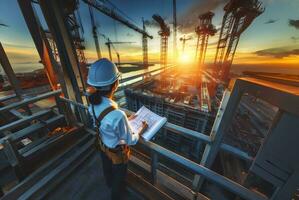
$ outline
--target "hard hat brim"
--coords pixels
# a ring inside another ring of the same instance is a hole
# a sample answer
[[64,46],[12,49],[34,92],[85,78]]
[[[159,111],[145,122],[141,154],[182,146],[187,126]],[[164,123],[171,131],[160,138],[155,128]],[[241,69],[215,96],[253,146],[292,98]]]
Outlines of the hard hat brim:
[[115,76],[111,79],[107,81],[99,82],[93,82],[89,81],[89,79],[87,80],[87,84],[95,87],[102,87],[111,85],[117,80],[118,80],[121,75],[121,73],[119,72],[117,72],[116,76]]

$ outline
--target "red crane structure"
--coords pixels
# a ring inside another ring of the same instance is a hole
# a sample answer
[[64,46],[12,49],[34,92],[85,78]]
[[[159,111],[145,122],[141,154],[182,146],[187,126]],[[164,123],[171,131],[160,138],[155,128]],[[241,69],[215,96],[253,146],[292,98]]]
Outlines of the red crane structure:
[[165,71],[167,63],[168,45],[168,39],[170,35],[170,29],[168,25],[167,25],[162,17],[158,15],[153,15],[152,17],[160,26],[160,31],[157,33],[161,36],[160,53],[160,63],[164,68]]
[[217,47],[214,64],[215,64],[217,71],[215,75],[222,81],[225,83],[227,83],[229,79],[229,74],[230,68],[232,64],[236,50],[241,34],[248,28],[255,18],[264,12],[264,8],[261,3],[257,0],[230,0],[224,8],[225,13],[223,18],[222,25]]
[[195,55],[198,62],[198,68],[201,69],[204,63],[208,42],[209,36],[214,36],[217,31],[215,27],[212,23],[212,19],[214,15],[214,13],[212,12],[208,12],[199,16],[199,26],[196,27],[195,31],[198,37],[197,40],[196,53]]

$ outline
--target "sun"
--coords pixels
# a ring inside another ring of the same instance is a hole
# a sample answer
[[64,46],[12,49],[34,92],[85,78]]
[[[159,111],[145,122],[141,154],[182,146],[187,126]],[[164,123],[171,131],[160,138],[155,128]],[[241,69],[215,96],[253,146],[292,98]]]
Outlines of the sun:
[[190,55],[185,53],[184,53],[180,55],[179,60],[180,63],[190,63],[191,61]]

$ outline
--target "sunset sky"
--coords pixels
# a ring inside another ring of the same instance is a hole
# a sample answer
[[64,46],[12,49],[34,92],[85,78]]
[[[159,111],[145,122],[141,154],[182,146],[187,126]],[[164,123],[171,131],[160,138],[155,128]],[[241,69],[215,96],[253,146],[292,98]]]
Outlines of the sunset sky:
[[[243,70],[247,67],[254,70],[259,70],[260,65],[264,69],[280,72],[299,73],[299,0],[262,0],[263,5],[266,9],[264,13],[256,19],[241,37],[234,61],[235,67]],[[16,72],[23,71],[29,71],[43,67],[38,63],[39,58],[28,30],[16,0],[0,0],[0,23],[8,25],[7,27],[0,26],[0,39]],[[158,61],[159,57],[160,39],[157,33],[159,29],[152,21],[151,16],[156,13],[162,16],[172,27],[172,0],[111,0],[119,9],[126,13],[135,24],[142,28],[141,17],[148,21],[147,26],[148,32],[155,37],[149,41],[149,61]],[[184,34],[193,38],[186,43],[186,52],[191,60],[193,60],[196,46],[196,36],[194,30],[198,21],[196,17],[200,14],[210,10],[214,12],[213,24],[219,29],[223,15],[223,7],[227,0],[177,0],[177,8],[179,28],[178,39],[183,36]],[[116,46],[121,56],[121,61],[142,61],[141,35],[133,31],[98,12],[95,11],[96,20],[98,25],[98,31],[108,36],[113,41],[128,41],[136,43]],[[95,48],[92,37],[88,8],[82,1],[80,7],[80,14],[82,19],[84,31],[84,36],[87,47],[85,53],[89,62],[93,62],[96,58]],[[211,63],[215,54],[216,43],[220,34],[216,34],[214,37],[210,38],[209,43],[206,62]],[[108,58],[107,48],[104,43],[106,42],[104,38],[100,36],[102,54]],[[171,62],[172,56],[172,34],[169,40],[169,59]],[[182,47],[182,43],[178,40],[178,50],[181,54]],[[41,13],[37,5],[36,10],[43,22]],[[113,56],[116,62],[115,52]],[[46,29],[46,24],[43,23]]]

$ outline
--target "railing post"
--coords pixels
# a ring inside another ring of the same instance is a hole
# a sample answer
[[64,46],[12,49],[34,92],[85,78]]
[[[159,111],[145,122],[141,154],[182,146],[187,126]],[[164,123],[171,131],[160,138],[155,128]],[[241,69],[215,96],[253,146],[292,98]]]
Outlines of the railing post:
[[[200,164],[209,169],[212,165],[220,148],[223,136],[225,132],[230,125],[233,119],[236,110],[242,95],[242,91],[240,91],[240,87],[239,83],[236,83],[232,91],[226,90],[223,96],[222,102],[219,109],[211,131],[210,137],[213,143],[206,145]],[[204,181],[204,177],[198,176],[200,175],[195,175],[192,185],[195,191],[199,191]]]
[[55,100],[58,111],[60,114],[64,114],[64,112],[62,108],[63,103],[60,98],[59,95],[55,95]]
[[9,162],[14,169],[15,171],[15,173],[18,179],[21,180],[24,178],[24,172],[21,165],[22,165],[20,158],[17,151],[11,143],[10,139],[6,138],[3,143],[4,149],[5,154]]
[[154,184],[154,186],[157,182],[157,174],[158,160],[158,156],[157,151],[156,153],[153,149],[151,152],[151,176],[152,184]]

